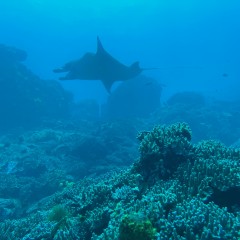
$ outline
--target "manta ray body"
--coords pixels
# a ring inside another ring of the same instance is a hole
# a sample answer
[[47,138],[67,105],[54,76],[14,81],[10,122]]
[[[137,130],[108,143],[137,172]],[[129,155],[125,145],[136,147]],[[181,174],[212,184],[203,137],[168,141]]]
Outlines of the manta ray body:
[[97,37],[97,49],[96,53],[86,53],[83,57],[78,60],[66,63],[63,67],[53,70],[56,73],[67,72],[66,76],[58,79],[63,80],[73,80],[77,79],[82,80],[101,80],[104,85],[106,89],[109,93],[114,82],[119,81],[124,81],[135,77],[141,73],[145,69],[139,68],[139,62],[135,62],[131,65],[127,66],[121,63],[109,54],[103,47],[99,37]]

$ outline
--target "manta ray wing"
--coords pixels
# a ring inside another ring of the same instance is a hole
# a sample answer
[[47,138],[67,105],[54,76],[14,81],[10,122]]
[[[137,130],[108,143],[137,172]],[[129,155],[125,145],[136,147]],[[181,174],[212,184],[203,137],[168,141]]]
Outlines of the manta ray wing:
[[101,73],[102,75],[102,79],[112,79],[113,82],[118,81],[122,81],[127,80],[131,78],[135,75],[134,68],[130,67],[127,66],[121,63],[112,56],[104,49],[100,40],[98,36],[97,41],[97,49],[96,58],[99,64]]
[[82,80],[94,80],[99,79],[99,76],[96,70],[98,63],[97,65],[95,54],[91,53],[86,53],[83,57],[78,60],[68,62],[61,68],[53,70],[55,73],[64,72],[68,72],[66,76],[59,79],[62,80],[73,80],[77,79]]

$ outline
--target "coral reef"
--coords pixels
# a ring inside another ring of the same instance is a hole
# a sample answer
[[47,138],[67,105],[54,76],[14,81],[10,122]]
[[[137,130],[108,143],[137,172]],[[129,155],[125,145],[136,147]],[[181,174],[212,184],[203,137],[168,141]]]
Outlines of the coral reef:
[[[152,131],[139,133],[140,145],[140,159],[127,169],[114,171],[95,177],[88,177],[65,186],[62,190],[55,193],[44,201],[38,203],[26,216],[19,219],[6,219],[0,223],[0,234],[3,239],[73,239],[89,240],[148,239],[191,239],[227,239],[236,240],[240,238],[240,199],[237,199],[240,185],[240,150],[227,147],[216,141],[203,141],[196,144],[191,144],[191,131],[186,123],[178,123],[168,126],[156,126]],[[169,173],[168,175],[162,174],[162,170]],[[234,192],[236,196],[233,202],[232,198]],[[146,167],[149,160],[151,167]]]
[[154,114],[152,114],[152,118],[148,119],[148,122],[152,124],[151,126],[158,124],[172,124],[176,122],[187,122],[191,128],[193,132],[192,137],[193,142],[197,142],[204,139],[216,139],[228,145],[232,144],[239,139],[240,133],[239,123],[240,119],[240,111],[239,113],[240,101],[230,102],[224,102],[210,99],[206,99],[200,94],[196,92],[181,92],[176,94],[171,97],[164,103],[162,107],[156,110]]
[[59,119],[68,117],[71,104],[72,104],[72,96],[62,88],[59,82],[43,80],[36,76],[20,62],[26,59],[27,55],[24,51],[11,47],[0,45],[0,113],[1,117],[0,122],[0,131],[6,131],[15,128],[19,128],[24,127],[29,129],[31,127],[40,125],[45,120],[49,118],[54,119]]
[[153,229],[152,223],[139,214],[131,214],[133,215],[128,215],[124,216],[120,225],[119,230],[119,240],[151,240],[155,239],[156,231],[155,227]]
[[107,101],[103,110],[103,116],[112,119],[125,118],[144,117],[148,116],[153,112],[160,106],[160,102],[162,87],[157,80],[142,75],[140,76],[129,80],[122,83],[112,92]]
[[[31,205],[65,187],[70,186],[80,179],[91,174],[98,175],[114,169],[130,165],[137,156],[137,141],[135,137],[136,132],[133,126],[117,122],[107,123],[97,123],[82,121],[77,123],[69,122],[54,128],[43,128],[38,130],[26,132],[17,136],[11,135],[0,138],[0,178],[1,182],[0,191],[0,197],[3,208],[1,213],[2,219],[6,219],[10,217],[23,216],[28,212]],[[123,127],[128,134],[126,136],[122,135]]]
[[[31,240],[35,239],[48,240],[126,240],[143,239],[148,240],[188,239],[192,240],[219,239],[240,240],[240,157],[239,140],[240,134],[239,123],[240,119],[239,102],[228,102],[207,101],[201,94],[194,92],[185,92],[174,95],[160,108],[160,97],[162,88],[157,81],[143,76],[123,83],[110,95],[105,108],[100,109],[98,103],[93,101],[83,101],[73,106],[71,97],[56,81],[42,81],[21,63],[28,57],[25,51],[0,44],[0,131],[9,133],[0,137],[0,235],[2,240]],[[103,119],[112,119],[122,117],[130,119],[102,122]],[[152,131],[142,131],[137,135],[138,129],[150,129],[154,124]],[[101,120],[99,114],[103,110]]]
[[184,123],[177,123],[168,127],[164,126],[159,126],[155,127],[151,132],[143,132],[138,135],[138,139],[141,141],[140,145],[139,150],[141,154],[140,161],[134,165],[139,173],[138,168],[143,176],[149,180],[150,182],[149,178],[153,179],[160,176],[165,178],[169,176],[174,171],[175,171],[179,164],[185,161],[192,159],[194,150],[193,146],[190,144],[191,138],[191,131],[188,125]]
[[197,92],[180,92],[175,94],[168,99],[166,103],[169,106],[179,105],[178,106],[184,105],[182,106],[187,106],[190,108],[197,108],[205,106],[206,102],[206,101],[203,95]]

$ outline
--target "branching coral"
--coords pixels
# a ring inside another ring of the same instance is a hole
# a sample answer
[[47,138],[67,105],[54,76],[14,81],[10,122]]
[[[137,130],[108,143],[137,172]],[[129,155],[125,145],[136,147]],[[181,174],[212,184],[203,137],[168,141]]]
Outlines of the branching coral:
[[[240,223],[239,200],[231,197],[237,195],[240,184],[240,175],[239,150],[228,148],[215,141],[204,141],[194,145],[190,144],[191,132],[188,126],[184,124],[175,124],[168,127],[155,127],[153,131],[143,133],[139,136],[140,140],[140,158],[131,168],[117,172],[113,172],[97,178],[86,178],[71,186],[64,188],[61,192],[54,194],[42,208],[40,213],[18,220],[0,222],[0,233],[3,239],[29,239],[41,239],[124,240],[183,239],[196,240],[215,239],[240,240]],[[59,216],[60,221],[67,219],[63,228],[58,227],[58,222],[49,221],[49,209],[59,204],[64,208],[68,209],[71,214],[66,218]],[[217,198],[223,197],[225,201],[231,200],[231,209],[227,204],[226,208]],[[229,193],[231,199],[227,198]]]
[[193,158],[194,149],[190,142],[191,140],[191,131],[188,125],[184,123],[178,123],[170,126],[157,126],[150,132],[143,132],[138,135],[138,139],[141,141],[139,149],[141,156],[139,161],[135,165],[136,171],[142,174],[149,182],[149,178],[165,178],[171,175],[176,168],[177,168],[179,164]]

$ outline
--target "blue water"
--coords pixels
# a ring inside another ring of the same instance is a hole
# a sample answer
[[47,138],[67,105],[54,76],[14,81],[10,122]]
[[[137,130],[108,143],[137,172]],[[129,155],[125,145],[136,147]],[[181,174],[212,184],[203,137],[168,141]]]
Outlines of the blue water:
[[[44,79],[58,79],[52,72],[53,68],[58,67],[71,60],[79,58],[86,52],[96,52],[96,35],[100,36],[105,49],[120,61],[126,64],[139,60],[142,67],[160,67],[160,70],[146,72],[146,75],[154,77],[166,86],[163,92],[163,99],[168,97],[173,93],[185,90],[200,90],[206,95],[217,99],[232,100],[239,99],[240,59],[240,19],[239,15],[240,9],[240,3],[236,0],[227,1],[205,0],[198,1],[158,0],[134,0],[108,1],[48,0],[0,1],[0,42],[9,45],[28,51],[28,57],[26,64],[34,73]],[[94,98],[101,102],[105,101],[108,95],[100,81],[72,81],[63,83],[64,87],[74,93],[76,100],[87,98]]]
[[[240,183],[239,179],[240,139],[240,66],[240,0],[137,0],[101,0],[0,0],[0,240],[47,239],[98,239],[139,240],[139,236],[149,236],[145,239],[240,239]],[[139,60],[141,68],[160,68],[156,70],[145,71],[143,75],[123,83],[115,83],[111,95],[107,92],[100,80],[58,81],[59,74],[53,73],[53,69],[59,68],[69,61],[81,58],[87,52],[96,52],[97,35],[99,36],[105,49],[118,60],[127,65]],[[26,53],[17,49],[25,50],[29,56],[23,63]],[[75,104],[71,95],[64,88],[74,94]]]

